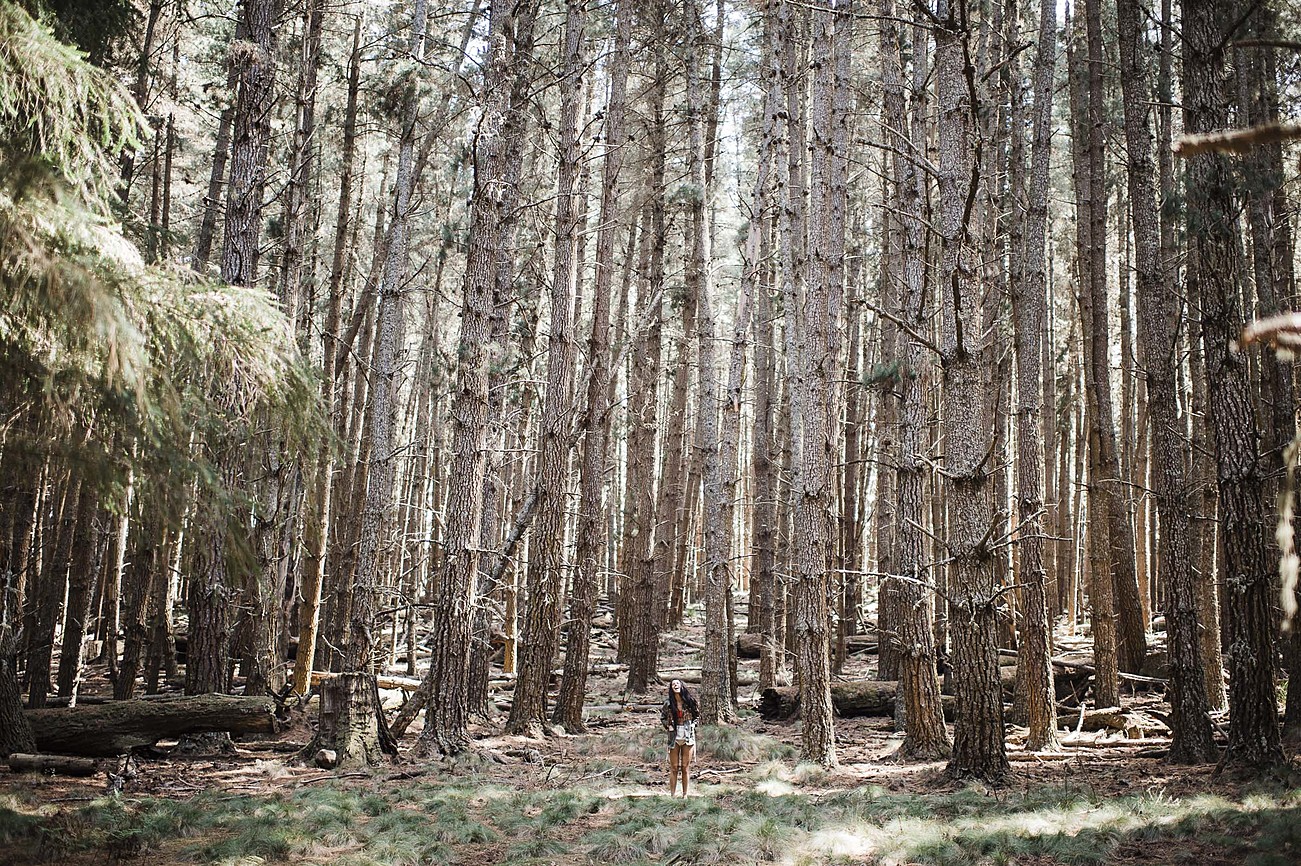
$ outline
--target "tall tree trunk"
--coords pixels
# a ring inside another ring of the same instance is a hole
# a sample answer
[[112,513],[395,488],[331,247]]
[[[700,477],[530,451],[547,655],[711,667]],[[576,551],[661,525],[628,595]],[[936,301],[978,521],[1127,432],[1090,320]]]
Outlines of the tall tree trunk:
[[688,175],[696,192],[688,203],[688,250],[684,280],[686,291],[695,301],[699,391],[696,449],[704,476],[703,520],[705,540],[705,639],[700,696],[701,719],[707,724],[732,723],[737,717],[732,702],[727,640],[726,601],[731,589],[731,541],[730,508],[724,506],[725,476],[732,477],[736,468],[723,465],[718,417],[720,408],[718,376],[715,360],[715,322],[710,295],[709,262],[711,253],[710,232],[707,216],[709,190],[706,179],[704,128],[708,118],[702,116],[709,103],[702,91],[705,43],[700,0],[689,0],[685,9],[688,134]]
[[891,578],[896,614],[891,635],[880,634],[880,645],[890,641],[896,653],[901,699],[896,705],[896,718],[902,717],[905,736],[900,752],[911,759],[930,760],[948,756],[951,746],[942,713],[929,594],[934,572],[925,552],[923,487],[925,483],[927,437],[923,385],[925,354],[920,340],[929,319],[925,289],[925,177],[920,166],[925,149],[927,37],[922,27],[914,28],[911,106],[905,106],[904,45],[899,33],[892,0],[880,2],[885,112],[898,121],[890,141],[897,152],[893,195],[901,240],[901,319],[907,326],[900,339],[896,385],[899,395],[899,452],[895,471],[897,500],[895,544],[897,576]]
[[576,564],[564,671],[555,719],[569,731],[581,728],[589,659],[591,618],[594,613],[598,589],[598,571],[602,557],[601,538],[604,515],[604,478],[608,455],[612,366],[609,345],[610,299],[615,267],[614,259],[616,234],[620,226],[619,198],[623,155],[627,139],[625,128],[627,65],[627,49],[631,36],[632,11],[626,0],[619,0],[614,7],[616,37],[615,60],[611,69],[610,94],[606,112],[606,148],[602,170],[602,190],[597,237],[592,329],[588,343],[588,368],[583,424],[585,431],[575,558]]
[[954,686],[957,702],[953,752],[947,771],[953,776],[998,780],[1009,770],[1002,731],[1003,717],[997,653],[997,589],[992,557],[993,516],[990,498],[992,395],[987,392],[985,367],[990,363],[987,330],[993,323],[979,324],[981,290],[968,223],[979,177],[973,138],[978,106],[974,105],[966,58],[971,29],[966,0],[941,0],[935,36],[936,83],[939,115],[938,161],[940,260],[942,395],[944,401],[945,483],[951,514],[946,544],[953,561],[953,580],[949,588]]
[[774,459],[774,402],[776,358],[772,300],[771,238],[779,192],[768,188],[781,186],[781,142],[784,132],[781,114],[784,104],[780,75],[781,33],[775,3],[764,4],[763,76],[765,91],[763,137],[760,153],[761,170],[776,175],[767,185],[756,181],[756,201],[750,215],[753,231],[756,224],[759,232],[758,250],[750,265],[756,285],[757,307],[754,319],[754,397],[752,441],[754,566],[752,570],[748,630],[761,635],[759,688],[774,688],[782,650],[777,635],[776,608],[776,490]]
[[1179,357],[1177,330],[1178,299],[1161,275],[1159,223],[1147,104],[1150,87],[1140,23],[1146,16],[1140,0],[1117,0],[1117,20],[1128,165],[1127,177],[1134,238],[1139,346],[1145,372],[1152,441],[1158,455],[1153,480],[1160,530],[1159,566],[1164,587],[1171,689],[1168,698],[1173,713],[1171,760],[1181,763],[1205,762],[1217,757],[1211,733],[1199,640],[1191,556],[1185,458],[1188,449],[1179,412],[1176,374]]
[[1088,283],[1083,287],[1090,295],[1092,318],[1086,337],[1086,370],[1091,372],[1089,387],[1094,409],[1093,427],[1098,446],[1099,478],[1095,481],[1096,509],[1091,520],[1106,524],[1109,574],[1112,583],[1117,635],[1116,646],[1119,668],[1137,674],[1146,656],[1146,639],[1135,569],[1134,531],[1124,505],[1127,479],[1122,476],[1116,434],[1110,377],[1110,320],[1106,273],[1106,198],[1104,144],[1106,116],[1103,79],[1104,53],[1101,28],[1101,0],[1086,0],[1084,6],[1088,56],[1088,165],[1090,200],[1090,245],[1084,250],[1091,258]]
[[[563,564],[566,485],[570,454],[569,440],[574,342],[571,319],[572,297],[577,281],[576,244],[578,228],[574,192],[579,160],[578,123],[582,88],[583,47],[586,12],[586,0],[567,0],[562,52],[559,163],[557,185],[554,267],[551,287],[546,390],[540,430],[535,488],[538,502],[526,579],[527,603],[523,635],[524,645],[506,731],[537,735],[546,721],[546,701],[552,666],[557,651],[564,586]],[[574,620],[571,630],[587,626]],[[581,704],[576,725],[581,728]]]
[[[629,371],[628,394],[628,483],[633,495],[632,525],[625,528],[625,537],[633,546],[627,595],[620,608],[629,620],[620,622],[620,636],[627,635],[628,691],[643,694],[657,675],[659,636],[665,592],[661,588],[660,554],[672,525],[659,522],[664,518],[660,509],[668,474],[656,471],[655,451],[663,345],[663,294],[665,286],[665,247],[667,242],[665,174],[666,170],[666,134],[664,104],[667,72],[662,41],[657,40],[653,77],[648,87],[647,126],[649,173],[642,242],[645,251],[646,273],[638,288],[638,318],[647,323],[644,335],[635,343]],[[663,7],[658,4],[653,7],[662,25]],[[669,436],[660,436],[662,450],[670,445]],[[653,485],[653,478],[660,477],[658,488]]]
[[[1043,460],[1042,424],[1044,371],[1042,364],[1049,285],[1046,260],[1047,206],[1051,149],[1053,80],[1056,56],[1056,20],[1054,0],[1041,0],[1038,44],[1033,74],[1034,106],[1030,177],[1024,216],[1024,279],[1014,286],[1011,300],[1016,344],[1017,386],[1016,455],[1019,552],[1019,571],[1015,582],[1023,586],[1021,641],[1018,648],[1018,672],[1024,685],[1029,730],[1026,745],[1027,751],[1051,749],[1056,745],[1056,712],[1051,655],[1051,620],[1048,598],[1048,580],[1044,566],[1042,476],[1053,474],[1053,464]],[[1012,249],[1011,256],[1021,256],[1020,250]],[[1019,126],[1013,134],[1022,135]]]
[[[1190,255],[1194,258],[1202,302],[1202,335],[1206,360],[1210,417],[1214,435],[1226,580],[1227,614],[1230,636],[1230,727],[1227,763],[1243,766],[1275,766],[1282,762],[1274,672],[1272,569],[1268,552],[1265,483],[1259,457],[1260,435],[1253,406],[1246,360],[1237,347],[1236,337],[1245,320],[1238,295],[1243,271],[1230,159],[1221,153],[1206,153],[1188,159],[1186,199]],[[1207,0],[1184,0],[1183,84],[1185,129],[1190,135],[1220,130],[1228,125],[1227,100],[1223,91],[1225,38],[1223,6]]]
[[[1089,520],[1083,541],[1083,561],[1088,561],[1092,575],[1108,574],[1107,568],[1110,533],[1110,488],[1100,488],[1098,478],[1103,474],[1099,427],[1098,389],[1094,383],[1099,370],[1092,362],[1096,350],[1094,316],[1095,294],[1091,287],[1095,262],[1088,252],[1094,241],[1092,212],[1095,205],[1091,167],[1091,135],[1087,123],[1090,101],[1087,73],[1075,62],[1079,55],[1080,27],[1078,17],[1068,50],[1072,128],[1072,159],[1076,206],[1078,300],[1081,328],[1081,358],[1087,395],[1084,409],[1085,431],[1079,440],[1081,451],[1087,454],[1087,503]],[[1095,699],[1099,706],[1113,706],[1120,702],[1112,583],[1095,581],[1089,587],[1089,600],[1093,610],[1091,625],[1096,673],[1094,687]],[[1110,375],[1108,363],[1102,370],[1104,376]],[[1077,470],[1077,479],[1084,476]]]
[[[417,754],[454,754],[467,748],[470,622],[473,609],[485,462],[484,442],[490,424],[486,350],[498,271],[505,255],[503,233],[507,216],[501,209],[502,190],[495,188],[506,174],[512,127],[509,116],[516,108],[512,92],[520,69],[530,63],[537,6],[533,1],[492,0],[489,16],[489,53],[484,71],[483,91],[484,112],[475,141],[475,173],[471,212],[470,242],[465,271],[457,370],[451,409],[453,438],[449,488],[445,508],[444,558],[435,599],[431,667],[421,688],[427,699],[425,725],[417,746]],[[522,136],[522,126],[515,124],[514,133]]]
[[[828,183],[833,147],[834,30],[850,21],[836,15],[833,7],[819,4],[813,12],[809,43],[813,80],[809,127],[813,134],[810,150],[809,188],[812,192],[808,220],[810,254],[806,288],[795,309],[802,340],[798,362],[804,375],[804,396],[792,404],[797,455],[793,505],[795,510],[792,565],[794,620],[801,709],[803,717],[803,753],[806,758],[828,767],[836,764],[830,684],[827,593],[828,577],[829,511],[832,503],[831,466],[835,443],[827,412],[833,400],[833,379],[840,376],[829,332],[837,325],[833,318],[838,288],[832,284],[830,257],[834,227]],[[794,41],[799,31],[789,34]]]

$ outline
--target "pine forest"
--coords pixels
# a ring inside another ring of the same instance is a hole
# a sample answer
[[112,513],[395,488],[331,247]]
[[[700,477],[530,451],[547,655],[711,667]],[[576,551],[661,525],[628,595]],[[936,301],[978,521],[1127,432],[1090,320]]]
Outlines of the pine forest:
[[1301,4],[1269,0],[0,0],[0,864],[74,864],[975,864],[1301,864],[1301,555],[1296,551],[1300,318],[1296,228],[1301,212]]

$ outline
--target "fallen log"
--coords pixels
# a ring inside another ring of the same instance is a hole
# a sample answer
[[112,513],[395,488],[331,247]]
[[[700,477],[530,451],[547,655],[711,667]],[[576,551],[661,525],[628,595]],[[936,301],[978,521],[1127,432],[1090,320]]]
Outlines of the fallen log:
[[[842,718],[861,717],[893,717],[895,710],[895,698],[898,688],[897,681],[857,681],[832,684],[832,703],[836,714]],[[758,711],[761,717],[768,721],[792,719],[799,711],[799,692],[797,687],[765,688],[760,697]],[[942,696],[945,718],[952,721],[954,700],[951,696]]]
[[[410,692],[418,691],[422,681],[415,678],[384,675],[386,676],[376,676],[376,683],[380,689],[399,690]],[[311,671],[310,681],[313,686],[318,685],[323,680],[337,675],[327,671]]]
[[736,653],[738,658],[749,659],[760,659],[763,642],[763,635],[758,633],[739,633],[736,638]]
[[[698,685],[702,683],[702,676],[698,673],[673,673],[665,671],[660,671],[657,677],[665,683],[670,683],[673,679],[677,679],[687,684]],[[742,686],[755,685],[758,681],[757,674],[749,671],[737,671],[737,685]]]
[[[1088,675],[1096,674],[1096,669],[1092,664],[1061,658],[1050,658],[1051,664],[1069,671],[1073,671]],[[1120,671],[1119,675],[1120,679],[1136,683],[1156,685],[1165,685],[1169,682],[1165,678],[1146,676]],[[1014,657],[1018,654],[1016,650],[999,648],[999,655],[1003,657]]]
[[1106,730],[1113,730],[1125,733],[1127,737],[1134,739],[1141,737],[1149,730],[1163,733],[1169,730],[1164,724],[1154,722],[1149,724],[1140,715],[1128,712],[1119,707],[1109,707],[1085,711],[1082,715],[1078,712],[1058,715],[1058,727],[1085,732],[1096,732]]
[[99,769],[98,762],[90,758],[70,757],[57,755],[14,753],[9,756],[8,763],[11,771],[16,773],[31,772],[50,773],[69,776],[84,777],[93,776]]
[[126,753],[137,747],[154,745],[157,741],[196,733],[227,732],[234,734],[275,733],[280,727],[273,698],[209,694],[150,700],[133,700],[70,708],[25,710],[25,715],[34,732],[39,751],[93,757],[107,757]]
[[[741,633],[736,636],[736,650],[738,658],[747,659],[760,659],[763,643],[763,635],[758,633]],[[878,643],[876,637],[865,635],[846,636],[845,643],[847,651],[851,653],[866,652],[873,653],[877,651]]]

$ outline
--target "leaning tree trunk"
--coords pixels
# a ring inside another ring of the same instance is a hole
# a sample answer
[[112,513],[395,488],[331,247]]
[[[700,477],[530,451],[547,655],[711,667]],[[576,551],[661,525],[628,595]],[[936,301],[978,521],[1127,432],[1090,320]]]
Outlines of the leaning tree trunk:
[[939,116],[938,157],[941,322],[942,398],[944,402],[945,488],[951,513],[946,545],[953,560],[952,582],[949,588],[954,688],[957,702],[953,752],[947,771],[954,777],[1002,778],[1009,769],[1003,737],[1003,708],[999,683],[997,609],[999,596],[991,549],[993,514],[990,498],[992,394],[988,394],[989,322],[981,323],[979,272],[970,236],[968,203],[975,197],[970,185],[979,182],[974,145],[976,110],[965,73],[966,42],[971,33],[966,0],[942,1],[936,38],[935,64]]
[[[1267,548],[1268,526],[1265,480],[1259,458],[1260,433],[1254,408],[1247,360],[1238,349],[1237,334],[1245,322],[1239,299],[1243,272],[1232,167],[1228,156],[1210,151],[1188,159],[1186,200],[1190,255],[1194,257],[1202,304],[1202,330],[1209,397],[1208,406],[1214,437],[1224,557],[1230,676],[1230,731],[1226,762],[1242,766],[1274,766],[1282,763],[1274,673],[1273,569]],[[1229,125],[1223,88],[1226,38],[1222,5],[1208,0],[1184,0],[1183,101],[1186,133],[1197,134],[1221,130]]]
[[1170,692],[1168,698],[1172,712],[1171,761],[1198,764],[1218,757],[1210,730],[1191,557],[1185,456],[1189,447],[1178,405],[1178,299],[1161,274],[1159,225],[1148,113],[1149,77],[1139,23],[1147,16],[1140,0],[1116,0],[1128,166],[1127,174],[1135,250],[1138,341],[1144,369],[1153,447],[1156,453],[1152,480],[1160,524],[1158,566],[1165,591],[1164,611],[1167,624]]
[[[314,746],[336,752],[335,766],[380,763],[384,753],[397,754],[388,737],[374,682],[375,662],[374,608],[379,578],[381,525],[391,507],[395,468],[394,427],[404,331],[403,314],[406,290],[415,137],[419,103],[414,81],[404,91],[399,123],[398,159],[389,239],[381,278],[375,354],[370,376],[370,395],[367,409],[365,438],[370,442],[371,454],[367,469],[350,613],[342,674],[323,691],[319,729]],[[416,0],[408,50],[417,65],[424,55],[428,0]]]

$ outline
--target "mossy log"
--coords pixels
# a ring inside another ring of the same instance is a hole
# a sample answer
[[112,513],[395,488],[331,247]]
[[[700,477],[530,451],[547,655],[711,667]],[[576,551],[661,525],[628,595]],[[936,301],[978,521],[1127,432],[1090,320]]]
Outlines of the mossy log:
[[[842,718],[859,717],[889,717],[895,714],[895,701],[898,685],[897,681],[858,681],[832,684],[832,703],[836,714]],[[762,692],[758,708],[761,717],[767,720],[787,720],[795,717],[799,711],[799,695],[797,687],[768,688]],[[953,700],[950,696],[943,696],[944,713],[947,719],[952,720]]]
[[228,732],[232,734],[275,733],[279,728],[275,701],[270,697],[248,697],[214,694],[159,699],[119,701],[101,705],[56,709],[25,710],[25,716],[34,731],[37,748],[42,752],[98,757],[120,755],[138,747],[154,745],[158,740],[211,732]]

